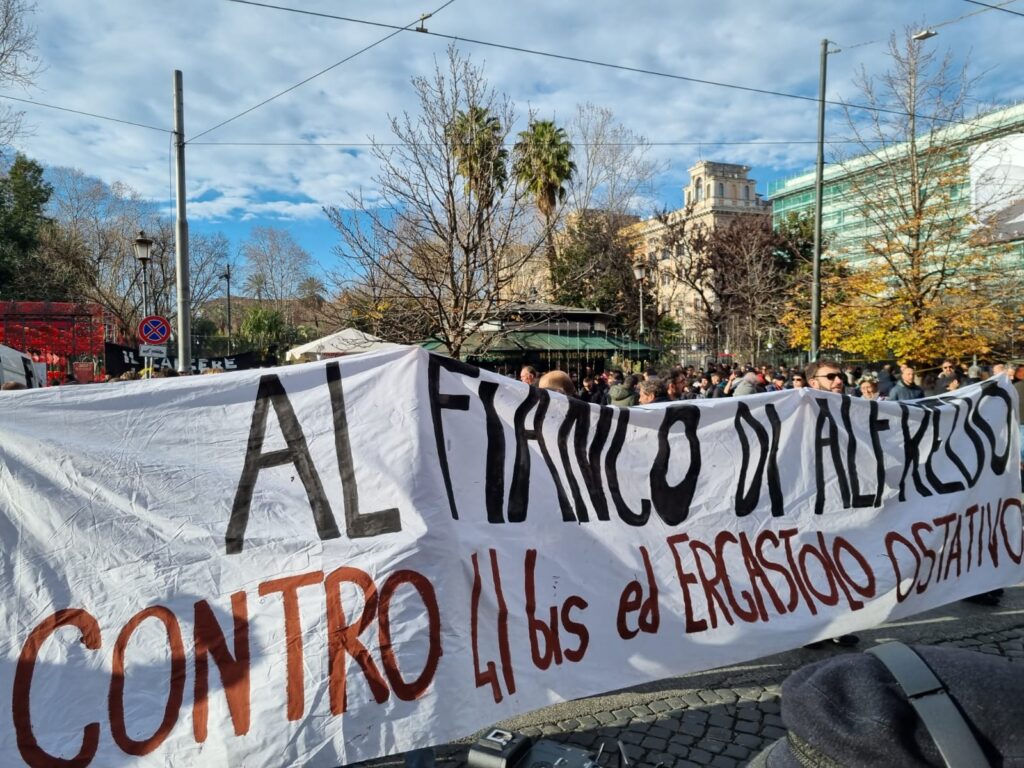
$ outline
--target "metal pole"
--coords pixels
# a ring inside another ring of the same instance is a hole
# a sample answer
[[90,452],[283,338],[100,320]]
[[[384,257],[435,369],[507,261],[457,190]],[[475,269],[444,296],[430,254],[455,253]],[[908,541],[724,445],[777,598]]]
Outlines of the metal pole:
[[644,280],[640,279],[638,282],[639,288],[639,311],[640,317],[639,334],[641,342],[644,332],[644,321],[643,298],[643,284]]
[[[148,289],[148,258],[141,261],[143,274],[143,317],[149,317]],[[145,367],[146,372],[144,378],[149,379],[152,374],[153,358],[149,358],[148,363]]]
[[178,361],[178,373],[191,372],[190,284],[189,277],[188,226],[186,213],[184,139],[182,82],[182,72],[174,69],[173,78],[174,123],[174,138],[176,169],[176,213],[175,236],[176,244]]
[[141,263],[143,274],[143,317],[149,317],[148,289],[148,259],[142,259]]
[[231,311],[231,293],[230,289],[231,285],[231,265],[227,265],[225,274],[227,285],[227,315],[228,337],[228,350],[229,356],[232,352],[232,334]]
[[824,144],[826,75],[827,71],[828,39],[823,39],[821,45],[817,149],[815,181],[815,201],[812,280],[810,360],[818,360],[820,347],[821,313],[821,268]]

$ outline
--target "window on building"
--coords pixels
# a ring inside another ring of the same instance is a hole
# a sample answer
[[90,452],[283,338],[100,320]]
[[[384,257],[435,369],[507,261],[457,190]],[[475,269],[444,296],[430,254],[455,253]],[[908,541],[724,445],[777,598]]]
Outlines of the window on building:
[[745,185],[743,188],[743,197],[745,201],[749,201],[750,199],[750,187]]
[[717,193],[718,197],[723,198],[725,197],[724,184],[725,183],[719,182],[717,184]]
[[701,178],[697,178],[694,184],[695,202],[700,202],[703,196],[703,182]]

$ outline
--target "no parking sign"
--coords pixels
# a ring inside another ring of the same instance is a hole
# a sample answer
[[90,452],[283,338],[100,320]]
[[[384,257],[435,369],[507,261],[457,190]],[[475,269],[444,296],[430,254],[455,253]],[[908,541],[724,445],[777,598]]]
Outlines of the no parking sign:
[[147,316],[140,323],[138,329],[138,340],[144,344],[160,345],[165,343],[168,339],[170,335],[170,325],[167,319],[161,316]]

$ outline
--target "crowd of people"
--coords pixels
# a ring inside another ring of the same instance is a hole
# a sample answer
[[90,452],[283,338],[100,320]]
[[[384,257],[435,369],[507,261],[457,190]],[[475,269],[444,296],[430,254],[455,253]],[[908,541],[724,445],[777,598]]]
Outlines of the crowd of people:
[[911,362],[898,365],[886,363],[872,369],[823,361],[799,369],[785,365],[714,366],[701,371],[691,366],[676,366],[660,370],[651,368],[640,374],[628,374],[618,371],[596,374],[588,369],[581,379],[573,374],[555,370],[540,374],[532,365],[524,365],[519,373],[521,381],[572,396],[590,403],[625,407],[670,401],[727,397],[741,397],[759,393],[808,387],[832,391],[866,399],[904,401],[943,393],[999,375],[1007,375],[1020,392],[1024,381],[1024,367],[999,362],[987,368],[946,359],[937,367],[921,368]]

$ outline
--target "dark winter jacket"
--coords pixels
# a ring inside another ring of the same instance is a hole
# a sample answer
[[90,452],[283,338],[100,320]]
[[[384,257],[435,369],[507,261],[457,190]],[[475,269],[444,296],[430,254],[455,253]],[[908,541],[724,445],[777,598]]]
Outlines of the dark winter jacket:
[[896,382],[890,390],[887,398],[892,401],[911,400],[925,397],[925,392],[921,387],[915,384],[907,385],[901,380]]

